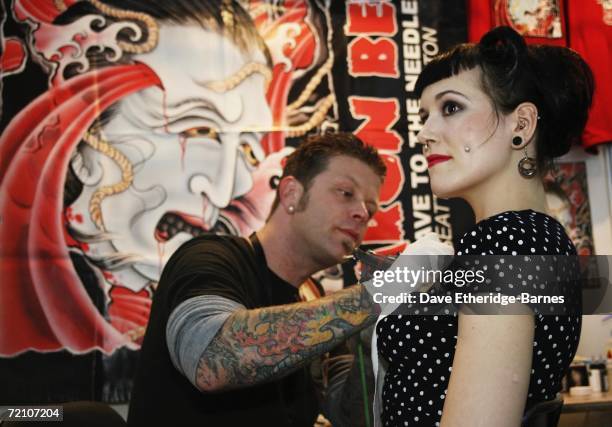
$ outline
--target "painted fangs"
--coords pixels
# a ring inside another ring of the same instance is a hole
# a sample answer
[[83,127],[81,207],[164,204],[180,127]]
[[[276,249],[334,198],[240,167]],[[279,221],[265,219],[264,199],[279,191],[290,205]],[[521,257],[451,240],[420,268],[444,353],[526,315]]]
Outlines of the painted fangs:
[[202,211],[202,219],[205,229],[210,230],[214,227],[218,219],[219,215],[219,209],[212,203],[211,203],[209,198],[204,194],[202,194],[203,201],[202,202],[203,206]]
[[[217,225],[216,223],[215,229],[218,234],[221,234],[225,231],[225,234],[233,235],[237,236],[241,234],[239,231],[231,220],[223,215],[219,215]],[[226,229],[224,230],[224,231],[222,229]]]

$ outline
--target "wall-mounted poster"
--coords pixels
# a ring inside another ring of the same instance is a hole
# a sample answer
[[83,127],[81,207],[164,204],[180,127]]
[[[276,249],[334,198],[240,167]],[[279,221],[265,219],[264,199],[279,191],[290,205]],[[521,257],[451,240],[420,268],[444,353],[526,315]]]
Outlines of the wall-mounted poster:
[[563,5],[561,0],[494,0],[494,26],[503,25],[507,25],[513,28],[526,37],[536,37],[554,39],[558,39],[564,37],[563,14]]
[[555,217],[565,228],[577,249],[579,255],[594,255],[594,248],[586,169],[585,162],[559,163],[556,169],[547,175],[544,182],[545,186],[547,201],[551,215]]

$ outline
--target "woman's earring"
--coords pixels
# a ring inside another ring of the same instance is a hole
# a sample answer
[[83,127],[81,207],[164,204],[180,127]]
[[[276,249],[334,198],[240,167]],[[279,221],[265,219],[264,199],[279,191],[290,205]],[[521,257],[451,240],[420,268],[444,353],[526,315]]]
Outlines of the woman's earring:
[[293,214],[295,211],[295,207],[292,205],[288,206],[288,212],[289,214]]
[[467,154],[468,153],[471,151],[471,148],[468,146],[464,146],[464,150]]
[[512,140],[512,142],[513,146],[517,147],[521,145],[523,142],[522,138],[519,136],[515,136]]
[[[527,148],[525,146],[525,156],[519,161],[518,166],[519,173],[526,178],[531,178],[536,175],[537,169],[537,165],[535,159],[529,157],[527,152]],[[514,145],[514,139],[513,142]]]

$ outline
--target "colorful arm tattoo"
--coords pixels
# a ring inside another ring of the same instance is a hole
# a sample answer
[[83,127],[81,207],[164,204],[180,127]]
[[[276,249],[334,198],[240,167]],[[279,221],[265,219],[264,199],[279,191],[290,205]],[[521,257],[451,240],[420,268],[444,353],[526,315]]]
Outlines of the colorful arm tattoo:
[[355,286],[315,301],[263,308],[259,309],[238,311],[228,318],[219,332],[207,347],[200,359],[197,370],[197,386],[204,391],[221,391],[258,384],[282,377],[303,365],[312,358],[328,351],[352,334],[373,323],[377,316],[378,309],[363,286]]

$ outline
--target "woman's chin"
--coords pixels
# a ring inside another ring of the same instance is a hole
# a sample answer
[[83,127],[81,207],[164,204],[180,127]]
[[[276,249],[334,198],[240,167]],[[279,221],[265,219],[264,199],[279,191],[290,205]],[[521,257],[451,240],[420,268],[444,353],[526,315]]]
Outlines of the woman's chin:
[[452,191],[449,191],[449,189],[443,188],[434,188],[434,186],[432,186],[432,192],[435,197],[442,199],[446,199],[454,197],[458,197],[454,195]]
[[459,187],[455,185],[449,185],[449,181],[441,182],[444,180],[432,179],[430,182],[430,187],[435,197],[442,199],[457,198],[461,198],[463,193]]

